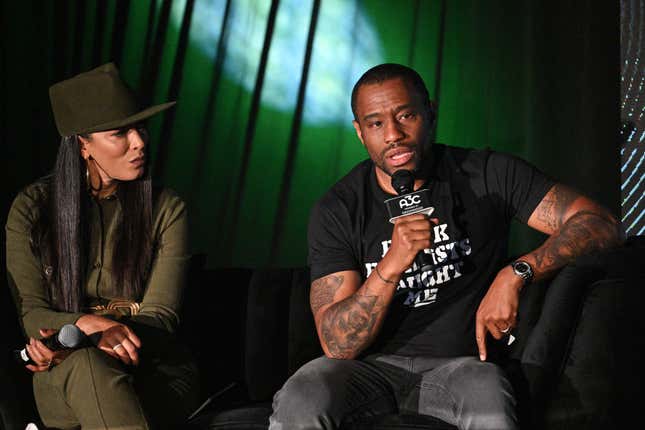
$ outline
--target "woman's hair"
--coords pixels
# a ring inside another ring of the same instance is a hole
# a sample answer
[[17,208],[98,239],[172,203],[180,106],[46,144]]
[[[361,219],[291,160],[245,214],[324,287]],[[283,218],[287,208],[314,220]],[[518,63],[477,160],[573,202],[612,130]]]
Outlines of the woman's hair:
[[[40,212],[40,217],[32,233],[32,247],[40,256],[43,264],[52,268],[46,272],[51,302],[59,310],[69,312],[79,312],[83,307],[90,235],[89,207],[92,197],[88,188],[86,164],[80,155],[78,135],[62,137],[53,173],[47,178],[48,192]],[[152,233],[152,187],[147,168],[145,175],[137,180],[120,182],[116,194],[122,209],[117,228],[112,253],[112,272],[117,293],[121,297],[139,299],[143,294],[153,252]],[[147,133],[141,132],[142,138],[147,142]]]

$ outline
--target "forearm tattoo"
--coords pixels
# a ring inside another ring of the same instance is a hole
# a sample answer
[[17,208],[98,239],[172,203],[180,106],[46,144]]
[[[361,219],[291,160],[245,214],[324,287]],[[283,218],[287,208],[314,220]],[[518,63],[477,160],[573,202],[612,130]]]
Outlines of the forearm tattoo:
[[571,262],[577,257],[586,253],[616,245],[619,240],[619,227],[613,219],[591,211],[580,211],[572,216],[562,225],[558,231],[554,234],[535,252],[536,268],[539,272],[548,274]]
[[355,294],[339,302],[328,309],[323,317],[321,325],[321,336],[330,354],[336,358],[351,358],[357,355],[368,343],[372,339],[379,312],[376,308],[378,296],[367,296]]
[[310,294],[310,304],[314,317],[322,306],[332,303],[335,293],[341,286],[344,280],[344,276],[330,275],[315,280],[312,284]]
[[538,220],[547,225],[555,231],[563,225],[566,212],[571,205],[579,196],[579,194],[563,185],[556,184],[550,192],[546,195],[544,200],[540,205],[538,209],[537,216]]

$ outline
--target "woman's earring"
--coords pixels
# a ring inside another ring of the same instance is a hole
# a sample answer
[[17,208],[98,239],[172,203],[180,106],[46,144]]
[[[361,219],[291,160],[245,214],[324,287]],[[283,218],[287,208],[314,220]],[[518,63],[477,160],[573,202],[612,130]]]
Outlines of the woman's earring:
[[[100,183],[98,188],[94,188],[91,181],[88,164],[86,163],[86,178],[88,189],[94,192],[97,192],[101,190],[102,186],[102,180]],[[92,159],[92,158],[93,157],[89,156],[86,160],[86,162]]]

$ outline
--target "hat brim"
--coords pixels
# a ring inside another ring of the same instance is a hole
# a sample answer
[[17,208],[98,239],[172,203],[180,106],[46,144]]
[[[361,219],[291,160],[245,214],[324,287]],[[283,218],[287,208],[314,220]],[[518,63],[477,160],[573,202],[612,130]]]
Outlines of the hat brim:
[[101,124],[85,129],[76,131],[69,134],[83,134],[103,131],[122,128],[123,127],[137,123],[150,117],[175,105],[175,101],[153,106],[125,118]]

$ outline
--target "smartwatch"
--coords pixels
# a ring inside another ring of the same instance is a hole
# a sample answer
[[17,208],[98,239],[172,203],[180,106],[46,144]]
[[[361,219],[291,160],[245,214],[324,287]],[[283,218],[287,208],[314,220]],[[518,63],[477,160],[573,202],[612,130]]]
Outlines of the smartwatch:
[[523,260],[518,260],[511,263],[512,271],[523,280],[523,285],[526,285],[531,282],[534,274],[531,265],[527,262]]

